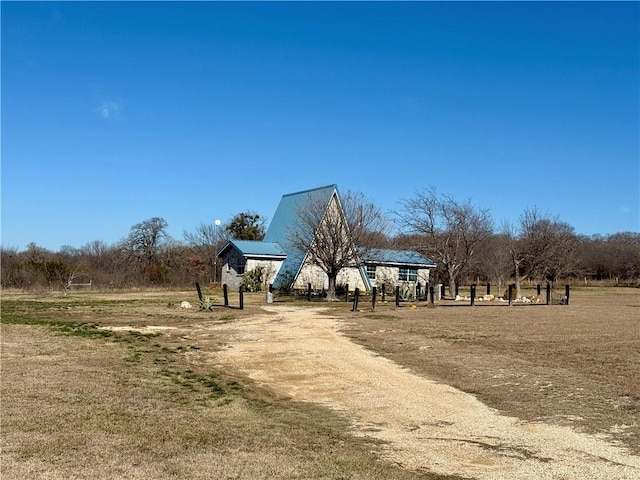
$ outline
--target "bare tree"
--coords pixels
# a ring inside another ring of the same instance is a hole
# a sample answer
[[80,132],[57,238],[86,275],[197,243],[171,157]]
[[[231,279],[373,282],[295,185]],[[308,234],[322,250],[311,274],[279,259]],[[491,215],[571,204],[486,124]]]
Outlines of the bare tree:
[[540,214],[536,208],[525,210],[521,218],[521,240],[525,254],[527,272],[530,277],[538,276],[552,285],[560,277],[568,273],[573,273],[577,267],[576,250],[579,243],[573,228],[568,224],[557,219],[546,216]]
[[189,246],[193,247],[202,260],[206,265],[206,267],[211,274],[211,282],[219,277],[216,272],[217,266],[217,260],[216,255],[222,242],[225,241],[228,235],[226,228],[220,228],[213,224],[209,224],[201,223],[193,233],[184,232],[184,237]]
[[481,263],[480,270],[487,276],[488,280],[497,283],[498,292],[502,292],[503,286],[507,284],[513,273],[513,264],[509,248],[510,246],[509,237],[503,234],[494,234],[488,240],[487,248],[483,248],[480,260]]
[[474,207],[469,201],[462,203],[447,195],[437,196],[436,189],[432,187],[424,191],[417,193],[414,198],[403,201],[404,209],[399,215],[409,233],[417,234],[421,242],[413,247],[436,261],[446,270],[448,279],[450,293],[455,291],[455,285],[461,273],[468,264],[480,246],[491,236],[493,227],[491,218],[488,210]]
[[368,240],[376,233],[384,234],[388,228],[388,220],[374,204],[366,200],[362,194],[349,191],[341,198],[335,190],[330,199],[323,195],[313,195],[296,211],[297,219],[294,228],[289,231],[289,241],[291,246],[301,252],[307,252],[307,262],[318,267],[327,275],[328,281],[327,301],[336,300],[336,283],[339,272],[346,267],[359,266],[359,257],[365,254],[369,244]]
[[552,284],[562,275],[576,271],[577,267],[577,248],[579,241],[572,227],[566,223],[542,214],[535,207],[524,210],[520,218],[520,222],[517,227],[505,222],[502,231],[511,260],[512,266],[512,272],[516,288],[516,297],[521,298],[521,283],[523,278],[540,278]]
[[125,253],[129,261],[134,261],[142,273],[145,280],[156,282],[163,281],[166,277],[165,267],[160,256],[161,250],[164,244],[169,243],[170,238],[167,232],[168,223],[163,219],[158,217],[154,217],[137,224],[131,227],[130,234],[123,243]]

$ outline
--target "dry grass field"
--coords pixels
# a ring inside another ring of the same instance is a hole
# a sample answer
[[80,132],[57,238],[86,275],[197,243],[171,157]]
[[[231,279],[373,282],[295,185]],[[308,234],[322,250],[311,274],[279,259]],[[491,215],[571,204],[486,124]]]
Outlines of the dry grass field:
[[625,444],[636,454],[640,454],[640,289],[614,288],[592,289],[572,289],[570,305],[513,305],[477,302],[474,308],[451,300],[436,307],[384,307],[353,316],[348,334],[353,340],[421,374],[475,395],[485,403],[508,415],[523,419],[570,426],[577,430],[607,436]]
[[[244,310],[216,307],[211,311],[179,309],[181,300],[197,303],[194,292],[148,291],[144,292],[80,292],[62,296],[36,296],[20,292],[2,292],[1,386],[2,478],[240,478],[368,479],[459,478],[405,470],[380,459],[376,440],[351,434],[349,419],[322,406],[291,400],[235,371],[214,367],[209,358],[228,344],[238,322],[262,314],[263,295],[246,295]],[[331,313],[346,321],[343,333],[362,345],[422,375],[474,394],[482,401],[508,415],[528,420],[566,425],[622,443],[636,454],[640,453],[640,295],[639,289],[572,290],[570,306],[517,306],[478,304],[473,308],[446,301],[437,306],[379,303],[374,311],[363,301],[358,312],[351,312],[348,304],[327,305]],[[307,302],[278,298],[276,303],[290,301],[302,307]]]

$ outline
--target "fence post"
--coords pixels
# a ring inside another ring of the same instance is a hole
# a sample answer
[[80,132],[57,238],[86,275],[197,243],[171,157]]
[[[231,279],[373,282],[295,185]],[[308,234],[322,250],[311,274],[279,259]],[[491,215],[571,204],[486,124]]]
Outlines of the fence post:
[[491,283],[487,282],[486,287],[486,294],[489,295],[490,295],[491,291],[490,284]]
[[400,287],[398,286],[396,286],[395,291],[395,306],[398,307],[399,307],[400,299]]
[[421,291],[421,286],[420,282],[417,282],[416,286],[416,290],[415,295],[416,300],[418,300],[420,299]]
[[377,289],[374,285],[374,287],[372,287],[372,310],[375,310],[376,299],[377,293]]
[[541,285],[539,284],[537,284],[537,295],[540,296],[541,292]]
[[385,283],[383,283],[381,287],[381,299],[383,303],[385,300],[385,296],[386,290]]
[[245,287],[241,286],[239,288],[239,309],[242,310],[243,310],[244,306],[244,300],[243,298],[244,288]]
[[430,288],[430,303],[433,304],[434,304],[435,289],[432,285]]
[[455,286],[455,293],[454,297],[457,297],[459,294],[459,285],[456,281]]
[[569,305],[570,290],[570,286],[568,283],[565,287],[565,304],[568,305]]
[[309,281],[307,291],[307,297],[308,301],[311,301],[311,284]]
[[512,298],[513,286],[511,283],[508,288],[508,294],[509,300],[508,298],[509,305],[512,305]]
[[429,282],[426,282],[425,287],[425,293],[424,300],[428,302],[429,298],[430,287]]
[[349,300],[349,285],[347,282],[345,285],[345,301],[348,302]]
[[441,284],[440,289],[440,297],[442,300],[445,296],[445,285],[443,284]]
[[227,307],[229,306],[228,292],[228,288],[227,284],[223,284],[223,292],[224,302],[224,306]]
[[547,282],[546,289],[546,305],[548,305],[550,304],[551,290],[551,285],[548,283]]
[[471,294],[470,292],[471,300],[471,306],[474,306],[476,293],[476,286],[477,285],[473,284],[471,286]]
[[359,288],[356,287],[355,291],[354,292],[354,297],[352,311],[355,312],[357,311],[359,298]]
[[202,306],[203,299],[202,292],[201,293],[201,288],[198,282],[195,283],[195,284],[197,291],[199,300]]

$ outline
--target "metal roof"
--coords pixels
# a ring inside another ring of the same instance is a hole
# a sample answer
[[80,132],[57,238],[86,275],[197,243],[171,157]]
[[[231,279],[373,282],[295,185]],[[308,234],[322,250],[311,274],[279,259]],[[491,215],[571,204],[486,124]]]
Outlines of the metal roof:
[[362,256],[362,261],[365,263],[388,264],[393,265],[406,265],[428,267],[436,267],[435,262],[423,256],[417,252],[412,250],[377,249],[371,249]]
[[278,243],[259,241],[237,240],[230,240],[221,250],[218,255],[222,254],[230,248],[234,248],[245,256],[266,257],[275,257],[284,258],[287,254]]
[[337,191],[337,186],[334,184],[309,190],[283,195],[264,237],[264,241],[279,244],[288,255],[273,282],[276,288],[280,287],[281,283],[288,282],[298,274],[307,252],[301,251],[292,246],[290,240],[290,230],[296,228],[299,212],[307,206],[318,201],[328,204],[332,197]]

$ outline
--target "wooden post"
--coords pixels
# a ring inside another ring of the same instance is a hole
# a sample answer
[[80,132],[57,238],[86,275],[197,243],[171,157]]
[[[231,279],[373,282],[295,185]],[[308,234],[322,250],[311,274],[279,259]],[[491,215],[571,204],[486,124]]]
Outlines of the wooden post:
[[471,299],[471,306],[474,306],[476,293],[476,286],[477,285],[473,284],[471,286],[471,291],[470,295]]
[[567,284],[565,287],[565,305],[569,305],[570,289],[570,285]]
[[239,306],[240,310],[243,310],[244,306],[244,302],[243,298],[244,288],[245,287],[241,286],[239,288]]
[[455,286],[455,293],[454,297],[457,297],[459,294],[459,285],[456,281]]
[[541,290],[541,285],[539,284],[537,284],[537,295],[540,296]]
[[420,282],[417,282],[416,287],[415,296],[416,300],[418,300],[420,299],[421,291],[421,286]]
[[430,288],[430,303],[432,304],[436,303],[434,301],[435,293],[435,289],[432,285]]
[[549,305],[551,300],[551,285],[548,283],[547,282],[546,289],[546,305]]
[[425,285],[425,293],[424,300],[428,302],[429,298],[430,286],[428,282]]
[[228,292],[228,288],[227,284],[223,284],[223,292],[224,302],[224,306],[227,307],[229,306]]
[[445,296],[445,285],[443,284],[441,284],[440,298],[444,298]]
[[356,288],[354,292],[354,297],[352,311],[355,312],[356,312],[358,308],[359,294],[359,288]]
[[383,283],[381,288],[382,290],[382,295],[381,299],[383,303],[385,300],[385,283]]
[[508,294],[509,300],[508,298],[509,305],[512,305],[512,298],[513,286],[511,283],[508,288]]
[[374,285],[374,287],[372,287],[372,310],[375,310],[376,299],[377,293],[377,289]]
[[489,282],[487,282],[486,287],[486,291],[487,295],[490,295],[491,287]]
[[345,284],[345,301],[348,302],[349,300],[349,283]]
[[308,284],[307,293],[307,297],[308,301],[311,301],[311,295],[312,287],[310,281]]
[[201,288],[198,282],[195,283],[195,284],[197,291],[199,300],[201,303],[202,305],[203,300],[202,291],[201,293]]
[[399,307],[400,299],[400,287],[398,286],[396,286],[395,293],[395,303],[396,307]]

